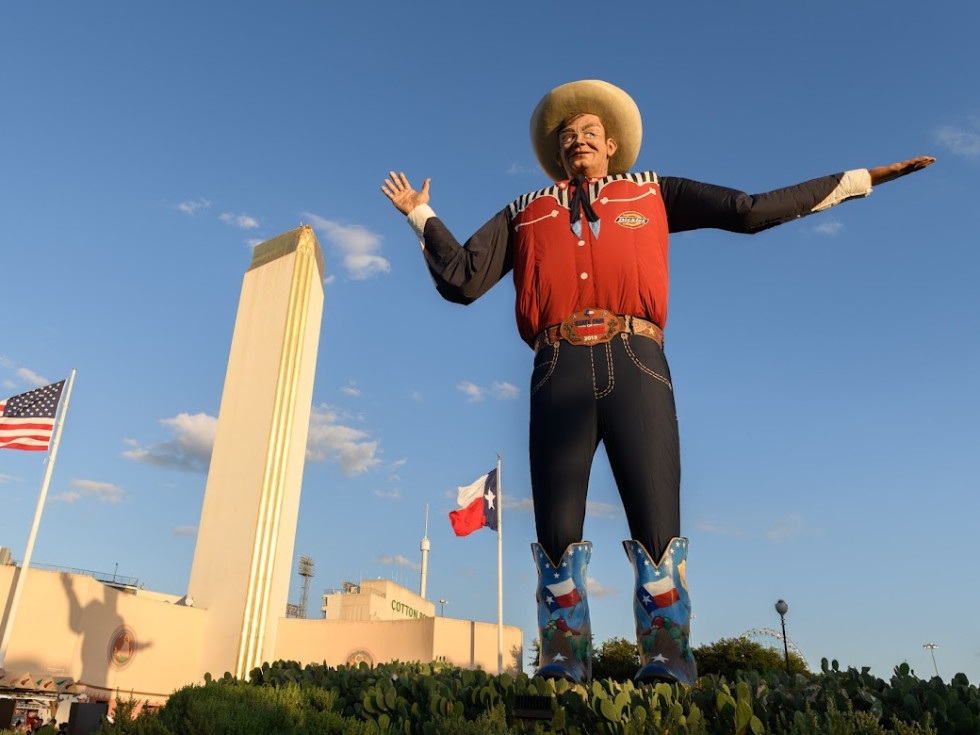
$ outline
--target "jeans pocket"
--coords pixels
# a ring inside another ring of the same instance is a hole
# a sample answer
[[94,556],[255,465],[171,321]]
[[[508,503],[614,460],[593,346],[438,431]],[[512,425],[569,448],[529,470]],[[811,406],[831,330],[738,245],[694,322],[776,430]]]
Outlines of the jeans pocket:
[[561,342],[557,342],[553,345],[546,345],[539,350],[535,357],[533,370],[530,383],[530,395],[532,396],[545,385],[546,385],[553,375],[557,366],[558,359]]
[[636,337],[632,342],[630,335],[624,334],[622,336],[625,349],[628,356],[635,366],[643,373],[660,382],[672,391],[672,386],[669,370],[662,349],[654,340],[644,337]]

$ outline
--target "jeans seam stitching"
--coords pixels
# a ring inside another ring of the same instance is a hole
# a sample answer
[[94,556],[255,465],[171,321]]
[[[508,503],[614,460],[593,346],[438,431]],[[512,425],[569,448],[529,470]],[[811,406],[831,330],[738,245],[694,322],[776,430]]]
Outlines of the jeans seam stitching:
[[[604,344],[607,365],[608,383],[607,387],[602,392],[594,392],[595,398],[600,399],[608,395],[614,390],[615,384],[615,375],[612,356],[611,341]],[[598,390],[595,384],[595,371],[593,367],[594,385],[594,391]]]

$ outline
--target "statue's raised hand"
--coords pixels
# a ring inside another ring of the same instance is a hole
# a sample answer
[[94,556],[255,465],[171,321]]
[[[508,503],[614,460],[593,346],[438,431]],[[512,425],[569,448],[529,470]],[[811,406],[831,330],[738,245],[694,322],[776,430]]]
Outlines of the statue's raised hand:
[[431,179],[425,178],[421,191],[417,191],[412,187],[404,173],[391,171],[381,187],[382,191],[399,211],[406,215],[418,206],[429,203],[429,188]]

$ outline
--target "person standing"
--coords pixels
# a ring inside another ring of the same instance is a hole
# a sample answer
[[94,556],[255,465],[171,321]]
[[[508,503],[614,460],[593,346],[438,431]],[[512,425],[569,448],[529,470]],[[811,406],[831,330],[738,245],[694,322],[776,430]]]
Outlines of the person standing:
[[632,534],[623,544],[634,571],[634,614],[641,665],[636,681],[665,680],[692,684],[698,673],[689,641],[691,604],[685,578],[687,543],[680,530],[680,454],[671,375],[662,349],[669,289],[668,233],[708,228],[751,234],[868,194],[874,186],[925,168],[936,160],[926,155],[887,166],[841,172],[757,195],[678,177],[661,177],[651,171],[629,173],[640,151],[643,124],[636,104],[624,90],[601,80],[581,80],[555,87],[540,100],[530,119],[530,138],[538,163],[555,184],[512,201],[461,245],[430,207],[430,178],[416,191],[404,173],[389,172],[381,190],[415,230],[436,289],[446,300],[468,305],[512,271],[516,290],[516,320],[520,335],[535,352],[530,388],[529,456],[537,542],[531,546],[539,575],[537,592],[540,650],[538,675],[584,681],[591,679],[591,628],[585,580],[592,545],[582,540],[590,469],[599,442],[604,444]]

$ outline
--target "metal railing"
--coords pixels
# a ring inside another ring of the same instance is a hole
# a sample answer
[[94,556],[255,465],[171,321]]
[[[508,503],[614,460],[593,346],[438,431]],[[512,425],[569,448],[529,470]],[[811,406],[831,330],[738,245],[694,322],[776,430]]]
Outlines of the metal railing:
[[[93,577],[98,581],[109,585],[133,588],[138,588],[139,584],[139,578],[126,576],[115,573],[106,573],[83,569],[48,564],[32,563],[30,567],[49,571],[62,572]],[[12,562],[17,566],[21,565],[19,561]]]

